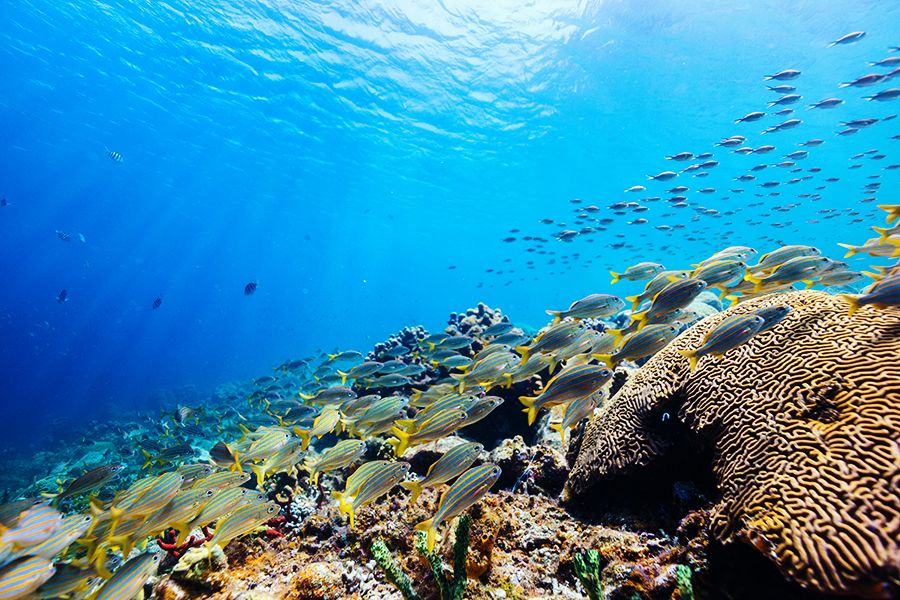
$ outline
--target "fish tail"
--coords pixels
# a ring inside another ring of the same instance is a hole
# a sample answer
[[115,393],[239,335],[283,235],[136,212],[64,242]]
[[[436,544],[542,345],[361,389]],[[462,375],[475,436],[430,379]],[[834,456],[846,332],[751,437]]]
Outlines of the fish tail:
[[862,271],[861,273],[872,279],[877,282],[884,278],[882,275],[878,273],[866,271]]
[[232,452],[233,458],[233,464],[229,468],[229,470],[238,472],[243,474],[243,469],[239,459],[239,454],[236,450]]
[[329,353],[327,354],[329,361],[333,361],[338,355],[335,353]]
[[332,492],[332,496],[339,501],[339,513],[342,515],[349,515],[350,527],[352,529],[355,522],[355,516],[352,504],[353,497],[352,497],[345,493],[337,492]]
[[851,245],[842,243],[838,243],[838,245],[848,250],[844,257],[844,258],[848,258],[853,256],[857,253],[857,249]]
[[763,279],[757,276],[750,273],[745,274],[745,280],[750,282],[754,284],[754,292],[759,292],[762,288]]
[[733,306],[738,303],[740,299],[738,295],[734,294],[725,295],[723,299],[727,299],[730,303],[729,307]]
[[314,395],[309,395],[302,392],[298,392],[298,394],[302,399],[306,400],[310,400],[314,398]]
[[295,427],[291,430],[301,439],[301,448],[304,452],[308,448],[310,441],[310,435],[309,431]]
[[639,312],[631,314],[632,322],[638,322],[638,330],[642,329],[646,324],[648,320],[647,311]]
[[698,354],[696,350],[677,350],[681,355],[689,359],[690,367],[690,371],[693,372],[698,364],[699,358]]
[[614,271],[610,271],[610,273],[612,277],[611,284],[615,284],[619,282],[621,279],[621,274]]
[[522,410],[527,414],[528,425],[531,426],[536,419],[539,409],[535,404],[537,398],[535,397],[523,396],[518,399],[526,407]]
[[618,329],[607,329],[605,333],[609,333],[613,338],[614,342],[614,346],[618,346],[624,337],[622,330]]
[[888,214],[886,218],[887,224],[890,224],[897,220],[900,216],[900,210],[896,210],[890,205],[875,205],[880,209],[886,211]]
[[861,306],[860,301],[860,297],[858,296],[846,294],[843,294],[839,296],[849,303],[848,316],[853,316]]
[[142,470],[146,469],[152,465],[152,457],[146,450],[142,449],[141,451],[145,458],[145,461],[142,467]]
[[399,484],[406,489],[412,493],[409,500],[410,504],[414,504],[418,498],[422,491],[422,487],[420,486],[418,481],[403,481]]
[[436,349],[436,344],[432,342],[427,342],[428,348],[429,346],[429,351],[434,351],[435,347]]
[[433,551],[436,539],[436,529],[432,518],[419,523],[414,527],[418,531],[425,531],[427,535],[426,540],[426,547],[429,552]]
[[815,281],[811,279],[806,279],[808,280],[801,280],[803,284],[804,282],[805,288],[803,289],[808,289],[812,287],[816,283]]
[[633,311],[637,309],[637,308],[640,303],[640,298],[637,294],[632,296],[626,296],[626,301],[630,302],[632,307]]
[[264,465],[257,464],[250,467],[252,471],[256,476],[257,487],[261,488],[266,474],[266,470]]
[[888,228],[883,227],[873,226],[872,229],[877,233],[879,233],[879,242],[883,242],[888,239],[889,235],[888,234]]
[[600,353],[596,354],[591,354],[592,358],[605,363],[611,370],[615,368],[615,362],[612,354]]
[[411,429],[414,425],[415,421],[414,419],[400,419],[393,422],[395,426],[404,430],[411,433]]
[[528,360],[530,356],[530,346],[519,346],[514,349],[518,352],[522,358],[521,359],[520,365],[524,365]]
[[561,312],[559,311],[549,310],[544,311],[549,315],[553,316],[553,320],[551,324],[554,325],[558,324],[561,320]]
[[555,423],[550,425],[550,428],[555,430],[559,432],[561,440],[561,444],[563,448],[566,448],[566,429],[561,423],[557,424]]
[[396,436],[397,440],[389,439],[388,442],[394,447],[397,458],[402,457],[406,450],[409,448],[410,434],[396,427],[392,427],[390,431]]
[[336,370],[337,374],[340,376],[341,380],[341,385],[345,385],[348,375],[348,374],[340,370]]

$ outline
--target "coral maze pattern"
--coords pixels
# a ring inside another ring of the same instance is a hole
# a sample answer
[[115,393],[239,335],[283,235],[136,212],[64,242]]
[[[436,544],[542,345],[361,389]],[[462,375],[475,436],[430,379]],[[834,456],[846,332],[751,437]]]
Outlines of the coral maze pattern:
[[[633,471],[666,451],[673,442],[659,433],[662,416],[668,410],[713,449],[713,466],[720,496],[712,510],[711,532],[721,541],[745,540],[768,556],[786,576],[806,587],[829,593],[884,597],[900,594],[900,308],[866,309],[849,318],[847,304],[840,298],[819,292],[804,291],[766,296],[745,302],[696,324],[651,359],[590,422],[567,486],[570,497],[585,497],[603,477]],[[781,303],[793,308],[783,322],[720,358],[704,357],[694,374],[677,350],[698,347],[706,333],[726,317]]]

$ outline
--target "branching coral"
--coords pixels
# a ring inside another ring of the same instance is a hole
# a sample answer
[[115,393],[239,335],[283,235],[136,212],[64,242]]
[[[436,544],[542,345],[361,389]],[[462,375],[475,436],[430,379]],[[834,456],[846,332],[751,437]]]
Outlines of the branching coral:
[[[712,450],[714,472],[720,496],[711,511],[710,530],[720,541],[745,540],[771,559],[788,579],[822,592],[882,598],[900,594],[900,320],[900,309],[863,310],[850,318],[842,300],[818,291],[769,295],[751,300],[697,323],[651,359],[589,423],[566,489],[571,499],[588,497],[610,476],[629,473],[654,461],[674,444],[664,423],[677,420]],[[677,351],[698,346],[705,334],[727,317],[782,304],[792,309],[784,321],[717,360],[705,357],[694,374]]]
[[[435,578],[442,600],[462,600],[465,596],[467,581],[467,558],[471,520],[467,514],[460,518],[456,528],[453,550],[453,580],[448,579],[442,558],[437,551],[429,552],[426,546],[426,533],[417,531],[415,548],[427,560]],[[398,589],[406,600],[415,600],[419,598],[418,594],[413,590],[411,580],[401,569],[383,541],[379,540],[372,544],[372,555],[378,565],[384,570],[387,577]]]
[[601,578],[601,573],[605,563],[601,558],[600,553],[596,550],[586,550],[575,555],[573,561],[574,569],[577,576],[584,587],[586,592],[591,600],[602,600],[604,596]]

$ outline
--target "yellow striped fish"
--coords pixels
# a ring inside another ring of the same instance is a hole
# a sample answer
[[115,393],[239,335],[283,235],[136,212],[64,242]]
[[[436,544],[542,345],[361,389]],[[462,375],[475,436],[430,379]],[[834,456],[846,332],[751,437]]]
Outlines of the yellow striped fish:
[[414,481],[403,481],[399,484],[411,492],[410,502],[414,504],[422,491],[428,487],[436,487],[453,479],[470,467],[484,449],[481,443],[466,442],[451,449],[430,466],[424,478]]
[[327,407],[314,419],[312,429],[306,430],[294,427],[293,432],[301,438],[302,442],[302,450],[307,450],[312,437],[322,438],[322,436],[332,432],[341,433],[342,429],[341,422],[341,414],[338,409],[331,407]]
[[37,598],[45,599],[60,598],[71,594],[85,591],[91,585],[91,580],[100,577],[94,568],[82,569],[67,563],[55,563],[56,573],[39,587],[34,594]]
[[438,528],[443,522],[447,521],[460,514],[486,494],[502,473],[500,467],[494,464],[489,463],[470,469],[461,475],[442,497],[436,514],[432,518],[415,525],[416,530],[427,532],[427,547],[430,552],[434,549]]
[[679,350],[679,353],[689,359],[691,372],[695,369],[700,358],[708,354],[719,356],[751,339],[765,323],[765,317],[754,314],[731,317],[723,321],[707,334],[702,345],[697,349]]
[[160,561],[160,555],[155,553],[145,553],[129,560],[116,570],[115,574],[101,587],[94,600],[132,600],[142,589],[147,580],[155,571]]
[[71,545],[77,539],[81,538],[91,525],[93,519],[89,514],[74,514],[63,518],[61,524],[49,538],[40,543],[25,550],[20,551],[20,555],[27,553],[29,555],[52,559]]
[[549,428],[557,430],[560,434],[562,447],[566,449],[566,435],[568,431],[576,427],[583,419],[587,418],[592,414],[598,403],[599,398],[603,394],[593,394],[595,395],[586,396],[579,398],[565,405],[561,422],[551,424]]
[[349,515],[350,529],[354,528],[356,511],[385,494],[400,481],[404,478],[409,469],[409,464],[404,462],[389,462],[380,465],[373,469],[361,483],[354,482],[358,487],[354,494],[333,492],[332,496],[339,501],[339,513]]
[[467,418],[467,412],[459,408],[450,408],[441,411],[415,427],[414,433],[409,433],[394,426],[391,431],[395,437],[388,440],[395,450],[397,456],[402,457],[406,450],[410,447],[445,437],[456,431]]
[[573,401],[577,399],[597,393],[612,376],[611,370],[597,365],[579,365],[565,368],[550,380],[537,397],[522,396],[519,400],[526,407],[522,410],[528,414],[528,424],[532,425],[541,409]]
[[364,441],[360,440],[342,440],[337,444],[323,452],[317,461],[310,456],[302,467],[310,473],[310,483],[317,486],[319,474],[325,472],[342,468],[352,463],[362,456],[366,449],[366,445]]
[[[253,492],[245,488],[233,488],[218,492],[208,501],[199,514],[189,524],[185,531],[189,532],[195,528],[207,525],[229,514],[242,504],[246,503]],[[181,544],[187,539],[187,534],[180,534],[176,543]],[[264,499],[263,495],[257,492],[259,499]]]
[[276,516],[279,510],[278,504],[270,503],[258,504],[252,503],[238,508],[229,515],[218,522],[213,536],[208,543],[210,548],[216,545],[224,548],[230,540],[248,533],[261,526],[270,519]]
[[261,488],[265,477],[270,474],[285,471],[290,471],[299,460],[299,456],[303,452],[302,447],[302,442],[293,437],[290,441],[269,457],[261,464],[251,465],[251,469],[256,476],[257,486]]
[[0,528],[0,544],[10,545],[15,549],[29,548],[48,540],[62,524],[62,518],[59,512],[49,506],[42,504],[37,504],[22,512],[15,527],[11,529]]
[[7,600],[13,600],[26,597],[37,589],[45,582],[51,578],[56,571],[52,561],[41,557],[27,556],[10,563],[0,570],[0,599]]

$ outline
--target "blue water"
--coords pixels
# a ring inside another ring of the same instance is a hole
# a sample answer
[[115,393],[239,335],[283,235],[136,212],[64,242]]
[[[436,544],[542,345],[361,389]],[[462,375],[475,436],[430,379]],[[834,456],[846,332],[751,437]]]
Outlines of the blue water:
[[[127,2],[19,0],[0,3],[0,193],[10,204],[0,209],[0,358],[1,430],[8,445],[32,438],[58,417],[94,418],[208,392],[222,383],[263,374],[284,359],[334,347],[363,349],[408,324],[443,327],[448,314],[484,301],[523,323],[541,326],[546,308],[560,308],[584,294],[601,291],[634,292],[627,284],[610,288],[608,270],[651,259],[678,269],[732,243],[771,249],[779,242],[815,244],[840,258],[835,241],[864,242],[875,203],[861,203],[868,175],[880,174],[882,202],[896,201],[898,150],[898,121],[883,122],[846,138],[834,136],[842,119],[890,116],[900,102],[865,102],[862,97],[885,87],[839,89],[836,84],[876,70],[866,65],[900,43],[900,3],[888,1],[515,1],[511,0]],[[572,223],[575,197],[599,206],[656,195],[677,184],[690,186],[690,208],[674,211],[663,202],[647,203],[649,212],[617,216],[606,231],[563,243],[549,237],[558,227],[539,224],[542,217]],[[799,128],[766,136],[759,131],[788,117],[737,125],[732,121],[776,98],[761,77],[785,68],[799,68]],[[754,164],[776,162],[800,142],[817,137],[827,141],[797,166],[823,168],[812,180],[779,188],[780,197],[754,198],[758,182],[795,176],[771,166],[749,185],[731,180]],[[680,151],[713,151],[721,163],[702,181],[685,174],[669,183],[647,182],[646,176],[674,166],[662,156]],[[775,144],[779,149],[767,156],[739,156],[713,146],[721,137],[746,134],[748,145]],[[828,42],[856,29],[868,32],[858,44],[828,48]],[[832,96],[846,101],[832,111],[805,111],[806,104]],[[526,251],[525,234],[547,237],[546,254]],[[796,198],[835,176],[816,202]],[[887,158],[850,161],[850,155],[875,148]],[[242,294],[248,281],[260,282],[255,296]],[[698,216],[697,205],[718,210],[719,216]],[[680,223],[686,228],[664,233],[654,226]],[[621,192],[637,183],[648,187],[642,195]],[[822,219],[821,209],[843,210],[838,218]],[[792,203],[801,204],[784,213],[767,209]],[[709,186],[718,192],[703,196],[692,190]],[[107,149],[121,153],[121,164],[107,157]],[[56,302],[63,287],[70,299]]]

